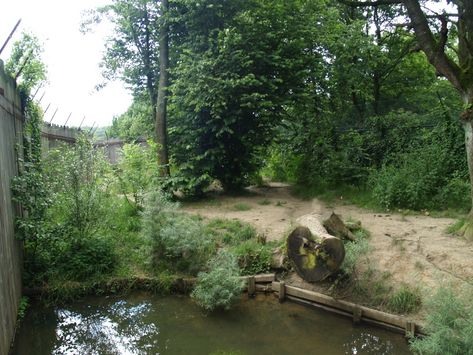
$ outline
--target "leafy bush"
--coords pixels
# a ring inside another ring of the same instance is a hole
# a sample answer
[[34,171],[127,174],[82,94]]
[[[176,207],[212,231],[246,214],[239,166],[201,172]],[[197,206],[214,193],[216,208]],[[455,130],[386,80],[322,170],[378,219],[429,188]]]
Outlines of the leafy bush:
[[269,271],[272,259],[272,248],[268,245],[264,245],[253,239],[242,242],[231,249],[238,261],[239,266],[243,275],[252,275]]
[[200,306],[209,311],[212,311],[218,308],[229,309],[234,302],[239,298],[243,289],[244,283],[239,277],[239,269],[236,257],[227,251],[221,250],[217,255],[208,262],[208,271],[199,273],[196,286],[191,295],[191,296]]
[[452,288],[448,287],[440,287],[432,297],[426,301],[426,306],[428,313],[426,320],[425,330],[428,335],[422,338],[415,338],[411,340],[411,349],[415,352],[421,354],[444,355],[469,354],[473,354],[473,308],[471,302],[471,290],[458,294]]
[[55,265],[54,272],[58,278],[62,278],[66,280],[83,281],[95,276],[108,274],[113,271],[117,260],[116,255],[114,252],[113,244],[108,238],[95,237],[84,239],[65,243],[63,250],[56,250],[60,252],[54,262]]
[[204,226],[201,221],[184,214],[177,213],[175,204],[168,201],[160,192],[154,192],[148,196],[143,214],[143,233],[145,237],[153,241],[155,254],[154,259],[155,264],[174,268],[180,271],[195,273],[200,270],[214,250],[215,243],[213,238]]
[[443,208],[451,206],[459,207],[456,202],[460,203],[462,208],[469,207],[469,202],[465,194],[469,189],[467,183],[467,167],[463,147],[457,143],[461,140],[460,128],[452,122],[447,122],[436,125],[431,131],[426,131],[417,137],[417,141],[409,146],[404,151],[390,157],[382,168],[371,175],[371,182],[374,197],[383,207],[388,208],[398,207],[418,210],[424,208]]
[[109,210],[113,204],[110,186],[112,177],[110,166],[101,151],[95,149],[87,137],[81,136],[73,146],[65,146],[49,153],[45,161],[45,171],[50,188],[53,202],[49,212],[49,216],[52,222],[63,226],[68,229],[69,237],[73,238],[84,239],[108,230],[109,222]]
[[[119,191],[125,195],[127,201],[139,208],[143,207],[145,193],[154,185],[157,185],[158,176],[156,146],[152,141],[148,141],[148,147],[144,147],[138,144],[125,144],[122,149],[122,155],[117,168],[117,172]],[[133,199],[128,198],[129,193]]]

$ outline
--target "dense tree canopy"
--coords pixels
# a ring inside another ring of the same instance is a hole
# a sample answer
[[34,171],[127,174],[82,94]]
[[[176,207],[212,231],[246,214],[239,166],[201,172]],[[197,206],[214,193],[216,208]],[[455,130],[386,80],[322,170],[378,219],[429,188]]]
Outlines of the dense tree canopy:
[[[271,1],[174,0],[169,3],[169,11],[165,17],[168,26],[169,64],[169,111],[168,126],[172,176],[168,182],[174,188],[189,194],[201,194],[213,180],[218,180],[226,190],[237,190],[251,182],[261,174],[309,186],[325,187],[346,184],[369,190],[376,201],[386,207],[427,208],[470,205],[467,162],[465,158],[461,126],[458,120],[463,105],[454,85],[449,84],[448,75],[432,64],[432,58],[420,44],[418,32],[409,19],[412,11],[407,5],[418,1],[376,1],[372,2],[323,0]],[[441,44],[444,55],[464,66],[470,62],[460,58],[470,40],[457,40],[466,27],[463,2],[453,2],[461,17],[441,12],[434,2],[422,2],[433,43]],[[144,118],[152,108],[146,98],[145,85],[136,85],[138,96],[129,111],[114,121],[111,134],[132,140],[138,135],[153,135],[153,121]],[[151,37],[155,65],[159,64],[159,34],[155,31]],[[129,73],[143,69],[143,59],[129,59]],[[126,48],[134,46],[134,38],[124,38],[120,43]],[[156,65],[153,70],[155,83],[159,70]],[[121,58],[109,51],[111,58]],[[159,23],[159,8],[155,20]],[[445,18],[448,32],[445,36]]]

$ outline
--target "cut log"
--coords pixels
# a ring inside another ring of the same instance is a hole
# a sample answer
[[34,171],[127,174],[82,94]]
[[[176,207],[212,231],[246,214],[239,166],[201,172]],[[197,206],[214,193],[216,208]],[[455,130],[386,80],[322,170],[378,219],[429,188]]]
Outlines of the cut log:
[[328,234],[321,222],[321,215],[312,214],[300,217],[297,222],[301,225],[292,231],[287,240],[287,245],[288,257],[293,263],[298,274],[305,280],[309,282],[315,282],[323,280],[339,269],[345,257],[345,251],[343,242],[338,238]]
[[352,232],[355,232],[361,229],[361,221],[348,221],[346,222],[345,223],[346,227]]
[[345,224],[342,220],[339,215],[338,215],[333,212],[330,217],[323,222],[323,225],[326,229],[328,233],[338,238],[342,239],[346,239],[351,241],[355,241],[356,237]]

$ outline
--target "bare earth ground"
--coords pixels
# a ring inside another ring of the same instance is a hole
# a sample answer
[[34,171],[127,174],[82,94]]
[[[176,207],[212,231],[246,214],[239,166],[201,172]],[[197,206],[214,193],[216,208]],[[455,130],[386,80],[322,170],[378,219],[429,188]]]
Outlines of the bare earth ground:
[[[436,218],[421,215],[405,216],[395,213],[377,213],[354,206],[338,203],[334,207],[315,199],[311,201],[298,199],[290,194],[289,185],[273,183],[269,187],[251,188],[248,196],[231,197],[217,194],[213,200],[183,205],[183,211],[200,215],[205,218],[217,218],[238,219],[251,224],[269,240],[278,240],[285,237],[294,226],[296,218],[309,213],[317,213],[327,217],[333,210],[344,219],[351,218],[361,221],[363,227],[371,233],[370,243],[373,249],[368,256],[371,262],[381,273],[385,271],[391,273],[390,282],[394,285],[404,284],[421,288],[424,293],[431,293],[437,285],[449,282],[458,287],[467,284],[473,284],[473,245],[457,237],[447,234],[446,228],[456,220],[448,218]],[[294,273],[287,277],[287,282],[309,289],[320,289],[315,285],[307,284]]]

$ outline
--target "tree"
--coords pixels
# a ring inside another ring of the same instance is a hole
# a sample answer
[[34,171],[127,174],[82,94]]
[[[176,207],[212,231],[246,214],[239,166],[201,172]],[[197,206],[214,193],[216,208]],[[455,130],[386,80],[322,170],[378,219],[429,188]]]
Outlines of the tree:
[[197,193],[212,179],[218,179],[227,191],[237,190],[244,187],[261,166],[265,150],[272,140],[274,130],[288,114],[286,109],[299,101],[308,87],[317,91],[313,78],[312,62],[324,60],[312,30],[317,27],[316,21],[325,23],[324,1],[271,1],[263,0],[241,1],[224,1],[206,0],[201,2],[182,1],[185,10],[180,20],[183,35],[179,47],[179,60],[173,72],[170,102],[172,111],[170,132],[174,143],[173,156],[179,165],[185,189]]
[[161,0],[161,21],[159,33],[159,57],[160,61],[159,74],[159,80],[157,100],[156,119],[156,136],[158,144],[158,159],[160,166],[160,176],[170,176],[167,137],[167,91],[169,83],[169,26],[167,17],[169,10],[169,5],[168,0]]
[[28,95],[31,90],[35,87],[37,87],[46,81],[46,75],[47,71],[46,66],[41,59],[41,55],[43,51],[42,45],[37,37],[31,33],[23,32],[21,38],[14,43],[11,54],[5,65],[5,70],[13,77],[20,80],[20,90],[24,93]]
[[24,243],[25,263],[27,272],[31,271],[37,263],[37,245],[48,236],[45,229],[46,211],[51,202],[45,181],[41,159],[42,155],[41,142],[42,110],[30,97],[31,90],[45,82],[47,73],[46,66],[42,61],[41,56],[43,49],[37,37],[28,33],[23,33],[21,39],[15,42],[10,56],[5,65],[6,72],[19,81],[19,88],[24,113],[26,118],[23,130],[23,149],[19,176],[13,179],[12,183],[13,199],[21,205],[24,214],[16,220],[18,236]]
[[[114,34],[107,40],[106,48],[102,63],[104,79],[109,80],[118,78],[124,81],[132,90],[136,97],[142,97],[143,92],[147,93],[152,119],[156,121],[156,139],[159,147],[158,151],[159,167],[165,167],[162,174],[167,176],[169,172],[168,165],[166,131],[166,111],[165,88],[167,84],[167,69],[161,74],[160,69],[168,67],[166,35],[161,42],[162,33],[166,33],[166,23],[163,19],[164,13],[162,8],[167,7],[167,0],[161,1],[161,9],[158,1],[152,0],[114,0],[112,4],[100,7],[90,12],[82,24],[82,32],[88,31],[91,24],[100,22],[106,16],[114,26]],[[160,79],[158,84],[158,75]]]
[[[413,29],[420,49],[424,52],[428,60],[441,76],[445,77],[455,88],[463,98],[464,108],[460,118],[465,132],[465,144],[470,177],[471,197],[473,202],[473,1],[469,0],[447,0],[443,5],[453,5],[455,11],[451,13],[444,11],[440,13],[432,10],[428,10],[426,6],[422,7],[426,1],[414,0],[390,0],[368,1],[354,1],[340,0],[341,2],[350,6],[362,6],[403,5],[410,20],[407,26]],[[465,237],[473,241],[473,203],[472,208],[463,230]]]

